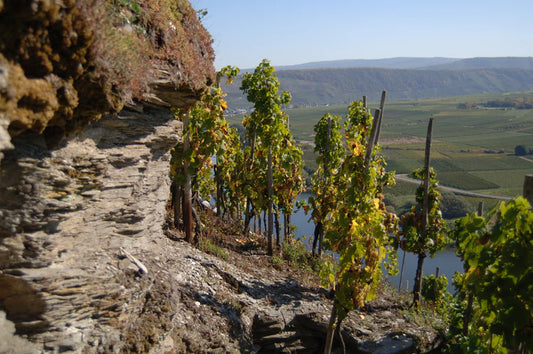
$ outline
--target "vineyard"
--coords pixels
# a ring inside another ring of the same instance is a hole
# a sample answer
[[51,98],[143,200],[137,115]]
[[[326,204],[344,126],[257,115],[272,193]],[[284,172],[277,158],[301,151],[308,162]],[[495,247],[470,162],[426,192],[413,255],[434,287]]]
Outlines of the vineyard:
[[[452,314],[448,323],[447,340],[441,349],[451,352],[531,352],[533,345],[533,213],[527,199],[519,198],[500,204],[485,215],[469,214],[447,225],[443,217],[439,182],[459,188],[515,196],[521,193],[508,178],[509,168],[520,180],[531,168],[531,162],[504,154],[516,143],[528,143],[533,126],[527,113],[503,113],[508,119],[502,122],[490,111],[482,111],[488,116],[484,131],[472,138],[465,127],[476,123],[480,111],[463,111],[449,114],[442,110],[451,103],[432,101],[421,104],[399,103],[385,105],[386,95],[384,91],[378,108],[371,112],[365,97],[352,102],[348,107],[325,107],[312,111],[322,116],[315,120],[302,110],[287,110],[291,97],[290,92],[282,91],[274,68],[265,59],[254,71],[242,74],[241,89],[253,108],[241,121],[242,130],[232,127],[224,116],[227,106],[221,87],[222,79],[231,82],[238,74],[238,68],[227,67],[221,70],[214,85],[197,105],[186,112],[174,112],[184,125],[184,140],[173,149],[171,166],[173,185],[172,207],[175,227],[184,231],[188,242],[205,245],[198,209],[213,200],[215,213],[220,219],[236,222],[242,230],[244,239],[265,232],[267,253],[275,264],[284,250],[303,246],[292,236],[291,219],[298,195],[305,190],[305,173],[311,196],[300,203],[315,225],[313,247],[304,258],[310,259],[315,272],[320,275],[324,288],[332,290],[333,300],[327,335],[324,339],[325,352],[331,351],[332,343],[348,314],[376,296],[384,268],[390,273],[397,272],[397,250],[401,249],[418,256],[418,267],[414,284],[412,307],[418,311],[422,303],[430,304],[435,312]],[[454,297],[446,292],[447,278],[423,275],[424,260],[451,243],[464,261],[464,273],[453,278],[458,293]],[[422,181],[418,188],[399,183],[395,188],[394,170]],[[400,204],[408,207],[400,218],[395,211]],[[409,135],[402,136],[399,131],[409,126]],[[402,115],[406,107],[410,108],[411,116]],[[485,169],[489,158],[494,171]],[[463,126],[461,132],[452,127],[455,123]],[[391,209],[388,204],[393,198],[397,203]],[[426,133],[425,126],[430,115],[429,125]],[[402,199],[409,192],[411,199]]]

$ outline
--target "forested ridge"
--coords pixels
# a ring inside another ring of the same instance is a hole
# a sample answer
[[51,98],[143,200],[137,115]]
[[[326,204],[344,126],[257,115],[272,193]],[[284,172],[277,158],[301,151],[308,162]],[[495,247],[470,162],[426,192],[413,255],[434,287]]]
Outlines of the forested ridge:
[[[533,89],[533,70],[520,68],[493,68],[457,69],[401,69],[379,68],[356,68],[285,70],[278,71],[278,75],[282,89],[291,92],[293,105],[311,106],[320,105],[348,104],[355,97],[361,97],[368,93],[369,100],[374,102],[379,100],[379,92],[383,89],[387,89],[389,100],[401,100],[446,97],[492,92],[523,91]],[[250,107],[239,91],[240,80],[236,80],[235,83],[223,88],[228,94],[227,100],[231,108]]]

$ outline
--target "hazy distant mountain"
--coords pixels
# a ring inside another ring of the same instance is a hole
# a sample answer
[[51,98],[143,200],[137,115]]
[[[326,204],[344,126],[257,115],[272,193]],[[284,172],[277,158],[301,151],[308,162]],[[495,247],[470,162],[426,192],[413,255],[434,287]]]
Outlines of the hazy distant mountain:
[[277,70],[294,70],[317,69],[344,68],[376,68],[399,69],[415,69],[446,70],[482,69],[493,68],[515,68],[520,69],[533,70],[533,57],[482,57],[462,59],[454,58],[437,57],[429,58],[407,57],[395,57],[397,58],[377,59],[364,59],[342,60],[312,62],[294,65],[276,67]]
[[461,60],[456,58],[449,58],[437,57],[429,58],[407,57],[395,57],[397,58],[375,59],[364,59],[342,60],[326,61],[312,62],[301,64],[285,66],[278,66],[276,70],[292,70],[307,69],[330,68],[383,68],[406,69],[410,69],[423,68],[433,66],[449,64]]
[[533,70],[533,57],[495,57],[493,58],[483,57],[473,58],[463,59],[447,63],[442,63],[426,67],[426,69],[437,70],[454,70],[475,69],[498,68],[513,68],[529,70]]

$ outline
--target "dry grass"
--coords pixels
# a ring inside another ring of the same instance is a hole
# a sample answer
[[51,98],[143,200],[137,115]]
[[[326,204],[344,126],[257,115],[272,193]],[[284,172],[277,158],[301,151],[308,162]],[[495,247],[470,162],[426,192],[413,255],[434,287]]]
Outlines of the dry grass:
[[76,3],[81,12],[86,13],[95,38],[91,51],[94,58],[97,76],[105,80],[105,84],[126,101],[141,97],[147,89],[149,83],[154,81],[157,75],[153,66],[164,67],[171,75],[177,86],[187,85],[197,91],[214,80],[214,53],[211,47],[211,39],[209,33],[202,26],[188,1],[152,0],[83,0]]

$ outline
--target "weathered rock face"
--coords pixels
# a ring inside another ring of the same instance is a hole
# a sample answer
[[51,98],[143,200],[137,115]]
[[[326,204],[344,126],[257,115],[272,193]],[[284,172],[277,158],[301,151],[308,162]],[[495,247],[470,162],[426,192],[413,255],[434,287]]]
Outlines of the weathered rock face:
[[[0,304],[8,319],[14,322],[18,333],[30,334],[46,348],[62,348],[70,340],[77,345],[103,347],[117,343],[120,333],[116,317],[121,314],[128,298],[122,280],[129,265],[122,261],[126,252],[141,249],[153,238],[163,238],[163,226],[166,214],[165,208],[169,193],[169,150],[178,142],[180,125],[168,110],[154,110],[148,113],[124,112],[116,117],[109,116],[94,124],[57,150],[47,151],[40,136],[20,136],[14,139],[15,149],[7,153],[2,164],[0,183],[0,197],[2,201],[0,212]],[[39,333],[49,333],[43,337],[35,336]],[[114,327],[103,325],[114,321]],[[50,335],[56,331],[61,335]]]
[[[154,258],[168,240],[163,234],[169,190],[169,150],[179,141],[181,128],[168,107],[185,109],[195,103],[214,77],[213,56],[210,36],[201,25],[188,1],[144,0],[141,8],[132,6],[140,2],[119,2],[107,0],[0,0],[0,328],[5,329],[0,352],[67,351],[101,352],[144,351],[161,341],[169,326],[176,295],[168,293],[169,285],[153,273],[156,267]],[[150,273],[138,273],[146,267],[134,258],[142,251],[151,253],[145,262]],[[134,99],[133,111],[124,110],[118,115],[101,115],[119,110]],[[34,344],[22,345],[21,335],[29,338]],[[15,327],[17,336],[9,337]]]

